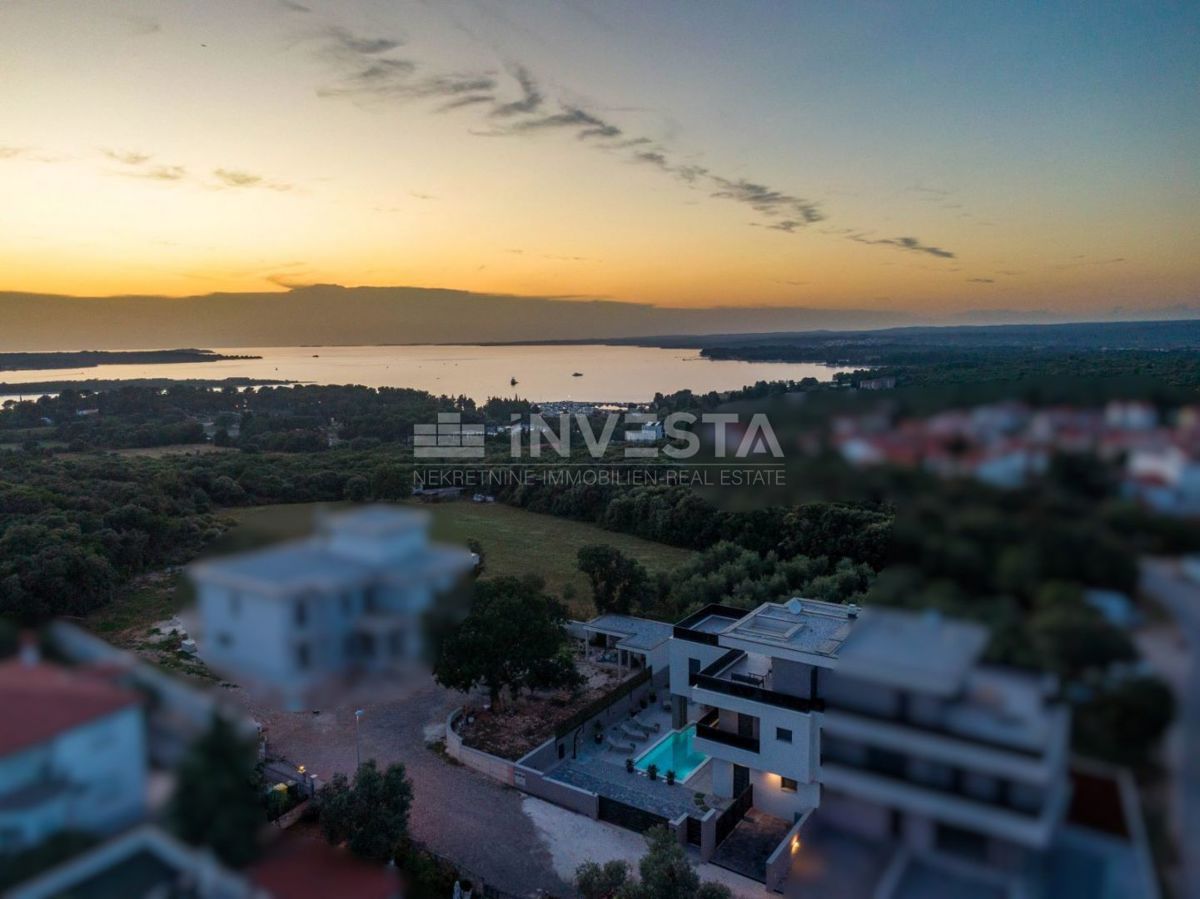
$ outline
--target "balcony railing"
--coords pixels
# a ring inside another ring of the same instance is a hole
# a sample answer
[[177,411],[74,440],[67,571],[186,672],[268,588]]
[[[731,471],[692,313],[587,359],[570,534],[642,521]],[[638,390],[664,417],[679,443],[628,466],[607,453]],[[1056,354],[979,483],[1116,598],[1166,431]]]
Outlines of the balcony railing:
[[720,729],[718,725],[719,719],[719,713],[715,710],[702,717],[697,723],[695,737],[757,754],[759,750],[760,743],[758,738],[745,736]]
[[825,703],[823,699],[815,699],[777,692],[760,686],[729,679],[721,674],[745,657],[746,653],[740,650],[730,650],[707,667],[689,678],[690,683],[698,688],[804,713],[825,711]]

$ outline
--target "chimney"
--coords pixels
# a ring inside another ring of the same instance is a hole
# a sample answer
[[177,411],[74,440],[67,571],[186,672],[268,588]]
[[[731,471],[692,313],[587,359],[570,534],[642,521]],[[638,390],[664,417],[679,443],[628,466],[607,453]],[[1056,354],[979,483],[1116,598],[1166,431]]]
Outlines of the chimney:
[[25,630],[20,633],[19,660],[22,665],[29,667],[37,665],[41,660],[38,635],[35,631]]

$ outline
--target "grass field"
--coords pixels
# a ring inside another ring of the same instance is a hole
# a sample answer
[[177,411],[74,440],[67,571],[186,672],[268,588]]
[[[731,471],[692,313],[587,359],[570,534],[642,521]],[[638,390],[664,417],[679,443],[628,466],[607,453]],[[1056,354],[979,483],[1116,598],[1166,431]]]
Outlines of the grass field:
[[[432,515],[432,538],[464,545],[468,539],[476,539],[483,545],[488,576],[538,574],[544,578],[550,591],[559,595],[573,594],[569,601],[573,614],[588,617],[592,615],[589,583],[576,567],[576,553],[583,545],[606,542],[642,563],[652,572],[674,568],[691,557],[689,551],[601,529],[593,525],[535,513],[500,504],[450,503],[420,505]],[[211,547],[215,553],[234,551],[310,534],[320,504],[292,504],[230,510],[228,514],[238,523]],[[347,507],[341,503],[323,506],[331,510]]]

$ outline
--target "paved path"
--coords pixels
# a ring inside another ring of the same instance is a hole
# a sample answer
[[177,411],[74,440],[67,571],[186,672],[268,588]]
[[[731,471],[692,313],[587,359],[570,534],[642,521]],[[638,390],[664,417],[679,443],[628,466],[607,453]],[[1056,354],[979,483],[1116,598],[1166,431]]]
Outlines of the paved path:
[[[462,868],[493,886],[518,895],[533,895],[539,888],[559,897],[572,894],[568,885],[555,869],[548,847],[531,818],[522,810],[523,795],[467,768],[450,763],[430,749],[426,743],[461,699],[426,681],[405,697],[365,707],[360,726],[362,760],[374,758],[382,765],[402,761],[414,786],[414,802],[410,824],[412,834],[429,848],[454,860]],[[268,727],[269,749],[327,781],[336,772],[353,772],[356,760],[354,703],[321,714],[272,712],[251,708],[256,718]]]
[[1200,899],[1200,586],[1182,577],[1174,563],[1167,560],[1143,560],[1141,575],[1141,590],[1158,600],[1171,612],[1189,646],[1190,666],[1184,690],[1178,696],[1179,757],[1174,765],[1175,777],[1173,801],[1178,804],[1179,854],[1183,862],[1183,882],[1181,895],[1186,899]]

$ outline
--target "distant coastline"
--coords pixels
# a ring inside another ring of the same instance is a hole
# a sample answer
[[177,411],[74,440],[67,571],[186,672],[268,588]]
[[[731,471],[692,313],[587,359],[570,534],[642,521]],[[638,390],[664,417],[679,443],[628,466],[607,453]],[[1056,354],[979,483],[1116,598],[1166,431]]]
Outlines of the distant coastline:
[[222,355],[211,350],[187,349],[123,351],[14,352],[0,352],[0,371],[19,371],[87,368],[117,364],[163,364],[208,362],[256,359],[262,358],[258,356]]

